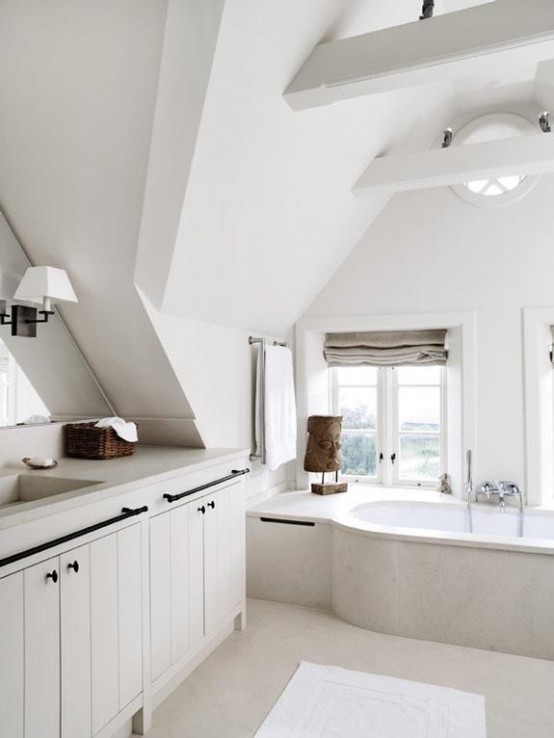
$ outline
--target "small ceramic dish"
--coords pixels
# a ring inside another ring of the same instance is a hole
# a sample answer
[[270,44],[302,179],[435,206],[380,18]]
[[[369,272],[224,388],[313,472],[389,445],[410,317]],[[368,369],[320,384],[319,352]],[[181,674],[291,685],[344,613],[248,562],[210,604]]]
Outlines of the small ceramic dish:
[[21,460],[25,465],[31,469],[35,470],[50,469],[56,467],[59,462],[51,458],[50,463],[36,463],[39,461],[29,457],[26,457]]

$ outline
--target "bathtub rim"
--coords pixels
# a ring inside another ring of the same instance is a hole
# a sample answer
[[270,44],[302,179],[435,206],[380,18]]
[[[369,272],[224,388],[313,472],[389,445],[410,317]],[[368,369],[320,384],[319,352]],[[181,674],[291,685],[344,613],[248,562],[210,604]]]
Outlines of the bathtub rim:
[[[360,485],[344,494],[333,495],[336,501],[315,495],[305,490],[285,492],[270,498],[246,510],[247,517],[259,518],[266,517],[288,521],[300,521],[331,526],[339,530],[355,535],[384,539],[432,544],[550,555],[554,555],[554,540],[535,538],[523,538],[494,535],[480,535],[404,527],[369,523],[354,516],[352,510],[363,505],[398,502],[411,503],[433,503],[437,505],[452,505],[464,510],[467,503],[457,498],[439,496],[438,492],[398,488],[364,488]],[[554,518],[553,508],[525,507],[525,515],[540,515]],[[477,503],[482,506],[488,503]]]

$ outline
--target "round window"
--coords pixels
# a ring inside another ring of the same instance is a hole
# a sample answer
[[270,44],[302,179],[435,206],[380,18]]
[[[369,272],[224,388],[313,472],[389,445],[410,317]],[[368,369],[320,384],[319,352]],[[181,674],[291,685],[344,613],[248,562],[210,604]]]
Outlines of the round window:
[[[475,205],[486,206],[501,206],[519,199],[525,195],[537,183],[539,176],[525,176],[515,173],[510,175],[487,179],[470,181],[462,184],[451,185],[451,189],[461,198]],[[452,145],[460,145],[480,143],[496,140],[516,137],[537,132],[537,128],[527,119],[515,114],[491,114],[476,119],[462,128],[455,137]]]

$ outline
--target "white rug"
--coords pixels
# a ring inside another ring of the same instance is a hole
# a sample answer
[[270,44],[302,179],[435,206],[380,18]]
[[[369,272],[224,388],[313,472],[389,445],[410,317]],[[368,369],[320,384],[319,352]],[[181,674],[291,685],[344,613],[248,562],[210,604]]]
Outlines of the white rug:
[[274,706],[258,732],[255,738],[486,738],[484,697],[448,688],[338,668],[311,664],[303,662]]

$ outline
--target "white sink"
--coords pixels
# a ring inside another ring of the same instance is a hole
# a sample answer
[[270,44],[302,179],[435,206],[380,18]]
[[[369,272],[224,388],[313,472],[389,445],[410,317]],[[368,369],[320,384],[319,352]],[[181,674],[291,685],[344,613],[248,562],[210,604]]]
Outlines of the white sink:
[[20,474],[0,477],[0,506],[9,505],[39,500],[67,492],[74,491],[102,483],[98,481],[74,479],[50,476]]

